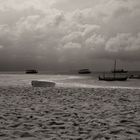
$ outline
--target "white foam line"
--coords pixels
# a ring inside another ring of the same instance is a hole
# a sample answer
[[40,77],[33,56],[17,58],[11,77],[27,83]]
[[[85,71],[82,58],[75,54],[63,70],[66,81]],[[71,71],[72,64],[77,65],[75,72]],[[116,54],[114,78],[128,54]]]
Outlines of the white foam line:
[[78,84],[74,84],[60,83],[56,83],[56,86],[61,87],[75,87],[79,88],[77,87],[90,88],[100,88],[113,89],[140,89],[140,87],[129,87],[115,86],[110,87],[112,86],[100,86],[92,85]]

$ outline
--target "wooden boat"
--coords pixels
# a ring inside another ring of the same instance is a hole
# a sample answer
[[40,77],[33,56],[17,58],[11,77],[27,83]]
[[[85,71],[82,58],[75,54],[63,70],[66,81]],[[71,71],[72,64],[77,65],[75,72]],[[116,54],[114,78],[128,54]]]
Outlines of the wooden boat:
[[105,72],[103,76],[99,76],[98,78],[99,80],[110,81],[126,81],[128,78],[128,76],[126,76],[122,75],[124,76],[120,75],[118,77],[117,73],[119,72],[116,72],[116,59],[115,61],[114,68],[113,72],[114,71],[112,76],[107,76],[106,77]]
[[92,72],[88,69],[82,69],[77,72],[80,74],[90,74]]
[[24,73],[29,74],[34,74],[38,73],[38,71],[33,69],[29,69],[31,70],[26,70],[26,72]]
[[116,77],[112,76],[114,77],[109,77],[105,76],[103,77],[99,76],[99,80],[110,81],[126,81],[128,77],[127,76],[121,77]]
[[34,87],[54,87],[55,85],[55,83],[50,81],[39,81],[35,80],[31,82],[31,85]]

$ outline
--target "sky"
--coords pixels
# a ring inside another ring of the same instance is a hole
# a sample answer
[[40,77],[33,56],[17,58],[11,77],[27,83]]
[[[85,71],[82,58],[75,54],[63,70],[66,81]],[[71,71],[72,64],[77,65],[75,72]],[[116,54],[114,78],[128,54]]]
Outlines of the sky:
[[118,68],[124,68],[130,70],[140,70],[140,0],[50,0],[0,0],[0,70],[22,70],[35,68],[39,70],[50,70],[54,71],[61,70],[74,70],[84,68],[88,68],[94,70],[108,70],[112,68],[116,58],[117,62]]

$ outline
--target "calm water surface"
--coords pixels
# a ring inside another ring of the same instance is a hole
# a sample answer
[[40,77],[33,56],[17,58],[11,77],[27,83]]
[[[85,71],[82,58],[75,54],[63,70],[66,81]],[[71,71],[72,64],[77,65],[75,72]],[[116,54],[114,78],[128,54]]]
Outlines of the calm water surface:
[[30,86],[32,80],[37,80],[52,81],[56,82],[56,86],[61,87],[83,87],[87,88],[98,87],[109,88],[107,87],[118,88],[140,88],[140,79],[129,79],[126,81],[110,81],[112,82],[106,81],[99,81],[98,78],[99,74],[102,74],[100,73],[93,73],[88,75],[70,74],[47,74],[43,73],[39,74],[25,74],[22,72],[1,72],[0,75],[0,86]]

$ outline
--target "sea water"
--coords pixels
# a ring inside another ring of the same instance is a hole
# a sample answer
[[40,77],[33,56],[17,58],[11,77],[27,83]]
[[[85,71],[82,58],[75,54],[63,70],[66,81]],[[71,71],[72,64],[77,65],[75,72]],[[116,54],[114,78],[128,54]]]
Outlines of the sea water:
[[1,72],[0,75],[0,86],[31,86],[31,81],[34,80],[51,81],[55,82],[57,87],[76,87],[93,88],[131,88],[140,88],[140,79],[129,79],[126,81],[99,81],[98,78],[99,74],[102,74],[97,72],[90,74],[86,74],[82,75],[78,74],[55,74],[49,74],[44,72],[37,74],[26,74],[23,72]]

